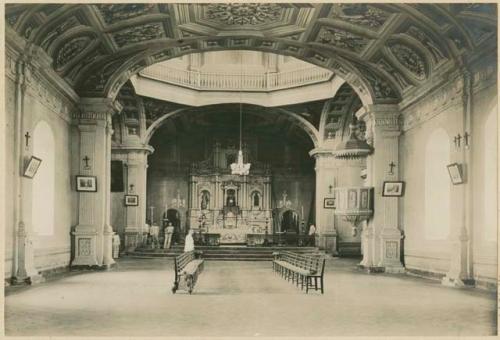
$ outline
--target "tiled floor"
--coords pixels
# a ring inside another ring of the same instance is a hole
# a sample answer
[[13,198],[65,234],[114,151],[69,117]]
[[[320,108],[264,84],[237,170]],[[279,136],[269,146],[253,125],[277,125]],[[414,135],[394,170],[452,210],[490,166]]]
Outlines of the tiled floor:
[[494,294],[472,289],[456,289],[444,287],[436,282],[402,275],[366,274],[355,270],[355,260],[329,259],[325,276],[326,290],[324,295],[314,292],[307,294],[271,272],[271,262],[206,262],[193,296],[182,292],[173,295],[170,290],[173,279],[172,261],[165,259],[122,259],[113,271],[76,274],[28,288],[9,287],[5,301],[5,335],[60,335],[174,336],[301,336],[378,335],[490,335],[496,333],[496,299]]

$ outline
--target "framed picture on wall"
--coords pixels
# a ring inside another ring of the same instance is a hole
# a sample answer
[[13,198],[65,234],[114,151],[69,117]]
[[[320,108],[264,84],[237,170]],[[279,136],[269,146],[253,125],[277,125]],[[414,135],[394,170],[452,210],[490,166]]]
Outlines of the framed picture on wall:
[[335,198],[325,198],[324,201],[324,208],[327,209],[335,209]]
[[383,189],[382,196],[387,197],[402,197],[404,193],[404,182],[400,181],[385,181],[383,184]]
[[23,176],[30,178],[33,178],[39,168],[42,161],[41,159],[33,156],[31,156],[31,157],[27,163],[26,164]]
[[139,195],[125,195],[125,206],[138,206]]
[[454,163],[447,165],[447,166],[449,174],[451,180],[454,185],[461,184],[463,183],[462,169],[461,164],[455,163]]
[[97,181],[95,176],[76,176],[76,190],[79,192],[96,192],[97,190]]

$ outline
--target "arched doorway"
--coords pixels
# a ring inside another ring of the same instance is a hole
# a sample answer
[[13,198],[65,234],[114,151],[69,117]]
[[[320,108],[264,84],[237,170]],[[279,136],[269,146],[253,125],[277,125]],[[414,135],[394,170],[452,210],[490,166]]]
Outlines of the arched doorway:
[[282,215],[280,228],[281,232],[298,234],[299,232],[299,215],[293,210],[286,210]]
[[167,212],[166,216],[168,221],[171,222],[174,227],[174,234],[172,235],[172,239],[174,243],[179,243],[179,242],[182,238],[181,233],[182,235],[181,224],[181,216],[178,210],[174,209],[168,209]]

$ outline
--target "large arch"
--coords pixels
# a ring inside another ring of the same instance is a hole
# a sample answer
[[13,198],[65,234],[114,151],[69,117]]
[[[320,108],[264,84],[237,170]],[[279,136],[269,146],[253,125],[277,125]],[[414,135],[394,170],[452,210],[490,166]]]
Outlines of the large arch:
[[[314,147],[318,147],[320,143],[319,132],[312,124],[305,119],[299,115],[295,113],[285,109],[280,109],[277,110],[284,114],[288,117],[308,135],[312,141],[314,145]],[[162,116],[155,121],[147,128],[143,142],[147,145],[157,129],[158,129],[170,118],[172,118],[189,110],[192,107],[187,107],[189,108],[184,108],[175,110],[167,113]]]

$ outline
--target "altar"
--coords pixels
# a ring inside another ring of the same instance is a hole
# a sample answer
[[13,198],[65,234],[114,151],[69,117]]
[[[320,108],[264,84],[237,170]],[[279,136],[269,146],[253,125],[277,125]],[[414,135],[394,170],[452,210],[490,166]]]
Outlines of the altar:
[[[269,169],[266,165],[253,162],[250,175],[242,176],[231,174],[229,165],[233,162],[237,154],[237,149],[228,142],[218,141],[214,143],[210,157],[204,161],[192,165],[189,182],[189,197],[188,220],[189,226],[193,228],[201,228],[203,233],[220,234],[220,244],[247,243],[247,234],[272,234],[271,193],[270,187],[271,177]],[[248,159],[248,153],[244,159]]]

